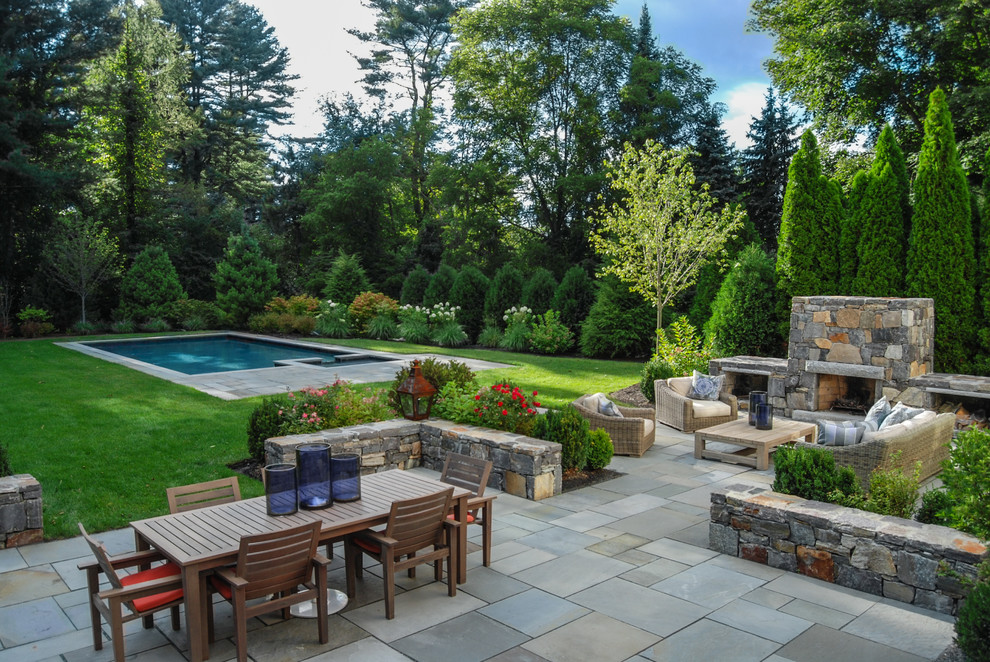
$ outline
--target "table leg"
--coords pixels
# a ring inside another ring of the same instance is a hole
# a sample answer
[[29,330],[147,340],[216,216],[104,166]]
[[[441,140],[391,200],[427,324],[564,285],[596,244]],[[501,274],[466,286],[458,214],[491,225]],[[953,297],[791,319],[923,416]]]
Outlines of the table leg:
[[703,456],[703,452],[705,448],[705,443],[702,431],[696,431],[694,434],[695,437],[694,442],[694,457],[697,459],[701,459]]
[[182,572],[187,632],[189,642],[190,662],[201,662],[209,658],[209,645],[206,640],[207,634],[203,624],[205,602],[204,598],[208,592],[203,590],[198,569],[191,567],[183,567]]
[[769,464],[769,452],[772,445],[768,443],[757,443],[755,457],[756,469],[760,471],[768,469]]
[[467,535],[468,495],[466,494],[456,500],[454,510],[456,520],[461,524],[458,528],[458,572],[457,583],[465,583],[467,578]]

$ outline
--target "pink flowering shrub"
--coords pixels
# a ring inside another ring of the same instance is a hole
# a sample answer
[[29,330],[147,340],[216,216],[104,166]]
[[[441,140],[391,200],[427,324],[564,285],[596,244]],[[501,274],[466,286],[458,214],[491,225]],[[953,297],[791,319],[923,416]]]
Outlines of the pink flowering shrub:
[[509,382],[495,384],[478,392],[475,396],[474,418],[473,423],[477,425],[527,435],[531,433],[540,403],[532,398],[538,397],[538,391],[532,391],[531,396]]

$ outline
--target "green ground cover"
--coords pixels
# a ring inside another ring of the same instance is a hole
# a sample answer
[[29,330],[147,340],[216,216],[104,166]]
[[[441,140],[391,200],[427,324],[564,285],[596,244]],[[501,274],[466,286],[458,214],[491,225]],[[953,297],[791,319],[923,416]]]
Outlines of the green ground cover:
[[[125,527],[130,521],[167,513],[165,488],[232,475],[226,464],[247,458],[246,431],[248,417],[261,398],[225,401],[185,387],[54,345],[52,339],[0,342],[0,444],[7,444],[14,472],[33,474],[43,486],[46,539],[77,535],[76,523],[82,521],[90,532]],[[513,364],[513,368],[487,371],[479,377],[483,383],[507,377],[524,389],[540,391],[542,405],[559,406],[586,392],[616,390],[638,381],[640,363],[538,356],[485,350],[462,350],[363,340],[333,341],[337,344],[402,353],[426,352],[469,357]],[[247,497],[263,494],[261,483],[241,476],[242,494]]]

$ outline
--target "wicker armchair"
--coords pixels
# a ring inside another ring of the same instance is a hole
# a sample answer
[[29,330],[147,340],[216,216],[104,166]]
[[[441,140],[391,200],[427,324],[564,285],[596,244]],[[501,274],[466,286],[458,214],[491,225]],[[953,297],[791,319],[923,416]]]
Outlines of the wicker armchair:
[[[738,404],[735,396],[723,391],[719,396],[719,401],[693,400],[687,396],[691,383],[691,377],[678,377],[667,380],[655,380],[654,385],[656,413],[656,421],[685,432],[693,432],[697,430],[733,421],[738,418]],[[718,401],[728,406],[728,411],[723,407],[718,407],[723,413],[710,414],[701,412],[702,409],[708,409]]]
[[[893,437],[873,439],[849,446],[828,446],[798,442],[796,446],[813,447],[827,450],[833,453],[837,465],[853,467],[863,489],[869,488],[870,476],[874,469],[884,469],[901,468],[906,475],[910,475],[917,460],[921,462],[920,482],[940,472],[942,460],[948,457],[955,421],[955,414],[941,414],[915,427],[911,427]],[[895,462],[893,455],[899,452]]]
[[570,404],[588,421],[592,430],[601,428],[608,432],[614,447],[614,454],[640,457],[653,445],[655,436],[655,423],[653,419],[654,411],[648,408],[617,407],[623,416],[607,416],[598,412],[597,407],[591,408],[585,403],[589,395],[584,395]]

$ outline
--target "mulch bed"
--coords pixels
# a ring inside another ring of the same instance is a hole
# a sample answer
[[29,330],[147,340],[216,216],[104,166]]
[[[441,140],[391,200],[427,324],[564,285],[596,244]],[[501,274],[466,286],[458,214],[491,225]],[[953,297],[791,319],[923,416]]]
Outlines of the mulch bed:
[[262,479],[262,473],[263,463],[250,458],[227,464],[231,470],[249,477],[261,481]]

